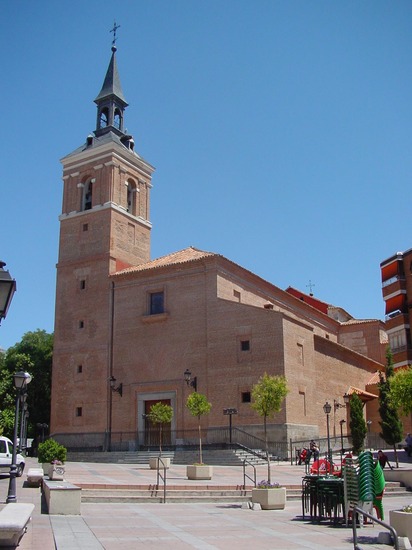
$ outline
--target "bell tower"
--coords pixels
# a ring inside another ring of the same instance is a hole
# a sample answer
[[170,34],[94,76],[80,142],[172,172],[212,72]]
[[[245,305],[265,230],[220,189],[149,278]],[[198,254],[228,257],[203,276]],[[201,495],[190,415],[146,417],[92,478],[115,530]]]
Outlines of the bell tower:
[[81,146],[61,160],[63,167],[63,197],[57,270],[51,417],[51,433],[68,435],[63,438],[70,447],[70,438],[83,431],[103,433],[107,430],[107,413],[109,385],[110,315],[111,290],[109,276],[120,269],[141,264],[150,260],[150,201],[151,179],[154,168],[136,153],[133,137],[125,131],[124,114],[128,105],[124,97],[117,68],[115,40],[113,40],[111,57],[101,90],[95,100],[97,107],[96,127]]

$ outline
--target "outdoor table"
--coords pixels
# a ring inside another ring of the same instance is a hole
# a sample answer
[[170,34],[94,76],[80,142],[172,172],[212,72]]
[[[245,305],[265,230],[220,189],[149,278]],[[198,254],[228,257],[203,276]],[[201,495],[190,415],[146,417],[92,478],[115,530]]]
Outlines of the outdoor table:
[[335,523],[344,518],[344,486],[343,479],[335,476],[324,476],[310,475],[304,477],[302,483],[302,515],[304,519],[306,512],[309,512],[311,520],[316,520],[320,521],[327,517]]

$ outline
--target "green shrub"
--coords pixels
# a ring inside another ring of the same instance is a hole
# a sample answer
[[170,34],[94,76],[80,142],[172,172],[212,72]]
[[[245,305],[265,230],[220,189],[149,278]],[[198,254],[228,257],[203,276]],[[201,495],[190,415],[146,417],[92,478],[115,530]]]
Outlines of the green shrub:
[[59,461],[63,463],[66,461],[67,450],[64,446],[60,444],[54,439],[50,438],[44,442],[39,444],[38,449],[38,462],[43,463],[51,463],[54,461]]

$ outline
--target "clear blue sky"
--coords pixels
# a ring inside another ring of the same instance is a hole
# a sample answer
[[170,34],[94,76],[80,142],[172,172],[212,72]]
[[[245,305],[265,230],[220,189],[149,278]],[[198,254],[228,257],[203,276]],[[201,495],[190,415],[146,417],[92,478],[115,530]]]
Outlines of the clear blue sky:
[[179,0],[121,1],[91,0],[2,0],[1,9],[2,78],[1,82],[2,128],[0,201],[1,207],[1,256],[19,287],[0,330],[0,347],[6,348],[19,341],[24,333],[39,328],[53,332],[56,263],[62,195],[61,158],[78,147],[95,127],[96,107],[93,101],[100,90],[110,57],[113,20],[119,23],[117,60],[124,93],[129,105],[125,117],[127,129],[134,135],[137,151],[155,167],[152,195],[152,259],[190,246],[219,253],[284,289],[290,285],[307,292],[309,280],[315,284],[313,291],[319,299],[342,307],[357,318],[384,318],[379,263],[399,250],[411,249],[412,111],[412,1]]

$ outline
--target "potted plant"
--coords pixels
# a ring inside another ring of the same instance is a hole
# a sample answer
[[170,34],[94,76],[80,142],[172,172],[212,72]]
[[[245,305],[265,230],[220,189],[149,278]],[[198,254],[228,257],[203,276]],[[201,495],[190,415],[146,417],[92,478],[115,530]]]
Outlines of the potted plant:
[[256,487],[252,489],[252,503],[259,503],[263,510],[277,510],[285,508],[286,500],[286,488],[281,486],[278,482],[272,483],[266,480],[261,480]]
[[151,469],[163,468],[164,467],[169,468],[170,464],[170,458],[162,458],[162,448],[163,426],[171,423],[173,416],[173,408],[169,405],[161,402],[157,402],[151,406],[148,416],[149,420],[155,424],[159,424],[159,457],[153,457],[149,458],[149,464]]
[[188,479],[197,479],[208,480],[212,478],[213,471],[213,467],[208,465],[203,464],[202,449],[201,424],[201,417],[209,413],[211,408],[211,403],[208,402],[206,396],[195,391],[189,395],[186,402],[186,406],[192,415],[193,416],[198,418],[199,444],[199,463],[187,466],[187,475]]
[[268,442],[267,429],[267,418],[281,410],[281,405],[288,392],[287,382],[284,376],[270,376],[266,372],[252,388],[252,401],[251,406],[258,414],[264,418],[264,427],[265,447],[268,471],[268,483],[271,484],[271,474]]
[[396,530],[398,537],[408,537],[412,542],[412,505],[405,506],[400,510],[389,510],[390,520],[390,525]]
[[67,453],[67,449],[52,438],[51,438],[38,445],[38,462],[42,464],[44,473],[50,477],[56,479],[59,477],[63,480],[64,470],[64,464],[66,460]]

